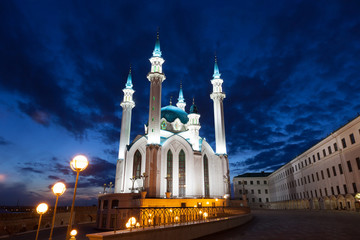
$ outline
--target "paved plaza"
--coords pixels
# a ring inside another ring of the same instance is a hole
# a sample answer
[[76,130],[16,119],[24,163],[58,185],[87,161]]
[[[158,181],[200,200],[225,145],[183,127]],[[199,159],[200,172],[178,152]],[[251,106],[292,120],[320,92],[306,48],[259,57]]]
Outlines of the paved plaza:
[[294,210],[253,210],[254,219],[246,225],[223,232],[214,234],[200,239],[203,240],[228,240],[232,239],[251,240],[274,239],[280,240],[284,239],[289,240],[295,239],[308,240],[314,239],[319,240],[341,240],[360,239],[360,213],[340,211],[316,211]]
[[[249,223],[243,226],[229,230],[224,232],[218,233],[198,239],[199,240],[228,240],[232,239],[251,240],[273,239],[280,240],[284,239],[289,240],[294,239],[309,240],[313,239],[320,240],[341,240],[360,239],[360,213],[340,211],[316,211],[294,210],[253,210],[254,219]],[[94,228],[96,224],[83,224],[78,225],[79,233],[77,240],[83,240],[88,239],[84,236],[88,233],[98,232]],[[2,239],[23,240],[35,239],[35,232],[33,232]],[[66,227],[54,229],[54,235],[53,240],[63,240],[65,237]],[[48,239],[49,234],[49,230],[40,230],[39,240]]]

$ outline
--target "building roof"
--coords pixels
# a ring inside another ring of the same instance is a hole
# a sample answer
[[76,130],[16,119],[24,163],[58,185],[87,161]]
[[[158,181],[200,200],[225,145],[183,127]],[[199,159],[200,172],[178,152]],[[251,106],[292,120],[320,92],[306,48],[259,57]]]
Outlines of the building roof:
[[171,105],[169,105],[162,108],[161,109],[161,118],[165,118],[168,122],[174,122],[176,119],[177,118],[184,124],[186,124],[189,120],[188,115],[186,112],[179,108]]
[[253,177],[266,177],[270,175],[272,173],[270,172],[262,172],[258,173],[246,173],[236,176],[236,178],[239,177],[250,177],[248,178]]

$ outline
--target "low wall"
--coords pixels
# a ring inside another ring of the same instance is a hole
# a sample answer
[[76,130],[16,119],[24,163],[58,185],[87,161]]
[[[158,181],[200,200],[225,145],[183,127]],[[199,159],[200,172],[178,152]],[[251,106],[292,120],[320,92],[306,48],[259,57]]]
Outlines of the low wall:
[[129,230],[121,230],[114,234],[114,231],[91,234],[85,235],[91,240],[113,240],[122,239],[129,240],[133,239],[140,240],[157,239],[159,240],[164,239],[181,240],[192,239],[201,237],[218,232],[233,228],[244,224],[248,222],[252,219],[252,215],[250,214],[241,215],[228,217],[208,220],[205,222],[194,223],[186,225],[178,225],[164,226],[153,228],[151,227],[143,229],[135,229],[130,232]]

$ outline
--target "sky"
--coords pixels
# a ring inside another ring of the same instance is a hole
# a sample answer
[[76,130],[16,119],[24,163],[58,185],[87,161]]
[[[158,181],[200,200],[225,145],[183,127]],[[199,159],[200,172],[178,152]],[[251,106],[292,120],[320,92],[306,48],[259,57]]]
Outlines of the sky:
[[225,125],[231,177],[247,172],[274,171],[358,115],[360,94],[360,1],[259,1],[203,1],[92,1],[16,0],[0,2],[0,205],[34,205],[43,200],[54,205],[55,198],[51,192],[51,186],[57,181],[65,181],[69,190],[59,199],[59,205],[71,205],[75,175],[68,165],[72,157],[80,153],[87,155],[91,165],[80,175],[76,205],[95,205],[98,193],[103,191],[103,184],[114,182],[122,111],[120,105],[130,64],[132,68],[135,107],[132,116],[131,141],[137,134],[144,134],[144,126],[148,118],[149,81],[145,78],[150,69],[150,59],[155,43],[157,31],[159,27],[162,55],[165,60],[163,67],[166,79],[163,83],[162,106],[168,105],[171,96],[176,100],[181,80],[188,112],[193,97],[200,113],[201,134],[215,149],[214,136],[213,105],[210,95],[215,53],[223,79]]

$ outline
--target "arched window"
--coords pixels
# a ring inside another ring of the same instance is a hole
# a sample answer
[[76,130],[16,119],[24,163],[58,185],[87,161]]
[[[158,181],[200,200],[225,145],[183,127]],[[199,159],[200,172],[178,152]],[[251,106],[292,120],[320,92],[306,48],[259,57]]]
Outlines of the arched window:
[[208,159],[206,155],[205,154],[203,160],[204,164],[203,162],[204,168],[204,185],[205,193],[205,197],[209,197],[210,196],[209,187],[209,176],[208,163]]
[[138,178],[140,178],[141,174],[141,154],[138,149],[134,154],[133,167],[133,177]]
[[185,195],[186,180],[185,163],[185,154],[183,150],[181,150],[179,154],[179,197],[184,197]]
[[172,179],[173,177],[173,155],[170,149],[167,154],[167,187],[166,191],[168,192],[172,192],[173,188],[172,190],[173,181]]

